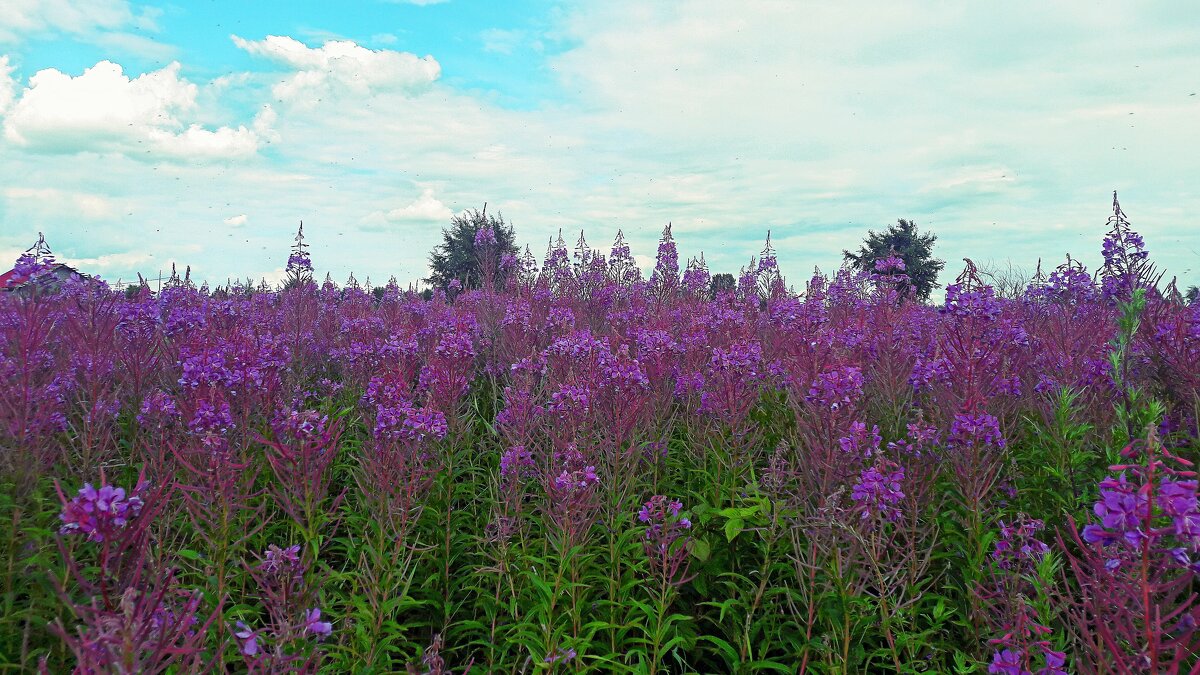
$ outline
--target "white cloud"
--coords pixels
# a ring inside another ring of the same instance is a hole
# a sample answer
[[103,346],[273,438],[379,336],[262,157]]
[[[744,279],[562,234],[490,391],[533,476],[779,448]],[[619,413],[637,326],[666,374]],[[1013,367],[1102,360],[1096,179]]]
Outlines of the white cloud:
[[434,197],[432,189],[426,188],[416,200],[405,206],[388,211],[383,215],[388,221],[396,223],[403,222],[446,222],[453,214],[450,208]]
[[1001,167],[969,167],[957,171],[945,177],[940,178],[921,188],[920,192],[964,191],[971,192],[999,192],[1012,187],[1016,184],[1017,177],[1012,169]]
[[414,94],[426,90],[440,75],[440,65],[431,55],[421,58],[412,53],[389,50],[371,50],[348,40],[328,41],[320,48],[312,48],[288,36],[271,36],[259,41],[246,40],[234,34],[231,38],[237,46],[251,54],[267,58],[296,72],[274,85],[273,94],[280,100],[309,102],[328,95],[345,93],[361,95],[382,91],[398,91]]
[[485,52],[509,55],[527,39],[524,31],[492,28],[481,32],[480,37]]
[[[285,37],[245,43],[244,49],[278,63],[201,88],[197,108],[219,95],[250,106],[268,101],[274,85],[289,103],[263,109],[246,126],[259,140],[285,139],[253,162],[153,164],[94,152],[52,159],[2,148],[1,173],[22,176],[22,183],[107,196],[120,205],[121,227],[92,223],[66,226],[56,237],[90,252],[140,250],[193,263],[198,275],[219,281],[284,263],[297,221],[303,218],[319,275],[412,279],[426,275],[426,257],[455,208],[470,206],[501,212],[540,258],[545,241],[561,227],[571,240],[582,226],[592,244],[604,248],[621,226],[642,266],[650,267],[660,230],[670,219],[684,259],[704,250],[712,271],[737,273],[771,228],[785,273],[797,283],[816,265],[829,270],[867,231],[906,217],[939,234],[938,255],[949,261],[991,253],[1025,265],[1071,253],[1094,265],[1113,187],[1161,265],[1188,278],[1200,240],[1187,215],[1200,209],[1188,160],[1200,153],[1199,99],[1192,74],[1200,32],[1193,16],[1148,21],[1153,12],[1095,12],[1073,3],[1017,11],[989,5],[901,10],[866,2],[810,6],[752,0],[731,13],[728,2],[689,0],[669,4],[608,0],[578,3],[548,19],[551,36],[528,29],[527,39],[551,41],[565,49],[538,68],[562,79],[559,88],[538,83],[547,100],[505,108],[507,97],[438,81],[412,54],[398,76],[384,78],[385,54],[342,41],[344,56]],[[18,227],[37,227],[24,208],[0,210],[0,246],[28,246]],[[212,111],[168,109],[177,125],[152,125],[180,137],[192,123],[213,130]],[[252,204],[257,205],[255,227],[211,227]],[[296,105],[310,98],[344,98],[357,91],[370,98],[327,106]]]
[[105,219],[117,216],[117,207],[112,200],[102,195],[52,188],[8,187],[3,190],[3,194],[8,202],[28,211],[35,213],[58,216],[79,217],[90,219]]
[[145,252],[124,252],[120,253],[106,254],[88,258],[77,258],[65,257],[60,260],[82,271],[89,272],[97,270],[102,271],[121,268],[125,269],[143,267],[147,263],[154,260],[154,256]]
[[[180,66],[177,62],[130,80],[117,63],[102,61],[75,78],[56,69],[41,70],[30,78],[28,86],[5,117],[4,128],[6,140],[29,151],[46,153],[115,152],[142,159],[219,159],[245,157],[257,152],[263,129],[255,130],[243,126],[208,129],[195,122],[187,123],[185,117],[196,112],[197,86],[179,76]],[[263,112],[264,127],[271,113]]]
[[93,41],[107,52],[115,52],[132,55],[159,62],[167,62],[175,58],[179,51],[175,46],[163,42],[140,34],[121,31],[115,31],[98,34]]
[[15,96],[16,83],[12,76],[15,67],[10,65],[8,55],[0,55],[0,116],[3,116],[8,107],[10,106]]
[[113,30],[134,22],[136,18],[125,0],[90,0],[86,3],[72,0],[6,0],[4,10],[0,15],[0,42],[18,42],[23,37],[38,33],[59,32],[79,35],[99,30]]
[[248,215],[243,214],[232,216],[224,219],[224,223],[233,227],[240,227],[246,224],[248,220]]

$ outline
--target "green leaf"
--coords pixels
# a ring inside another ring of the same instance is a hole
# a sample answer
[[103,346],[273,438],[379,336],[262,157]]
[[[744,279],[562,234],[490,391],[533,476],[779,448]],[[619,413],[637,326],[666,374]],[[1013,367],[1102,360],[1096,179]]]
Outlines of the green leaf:
[[735,537],[743,530],[745,524],[743,519],[739,518],[731,518],[725,523],[724,530],[728,542],[732,542]]
[[702,563],[709,559],[711,552],[711,548],[707,541],[699,539],[695,539],[690,542],[690,554]]

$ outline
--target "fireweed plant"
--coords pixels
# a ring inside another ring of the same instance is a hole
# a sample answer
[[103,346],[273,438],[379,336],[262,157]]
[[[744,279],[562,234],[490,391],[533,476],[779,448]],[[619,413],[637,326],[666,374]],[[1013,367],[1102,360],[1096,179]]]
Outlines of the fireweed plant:
[[15,672],[474,672],[1125,673],[1200,672],[1195,575],[1200,572],[1200,520],[1194,464],[1200,456],[1200,306],[1186,304],[1154,271],[1144,242],[1115,203],[1096,275],[1069,258],[1014,298],[999,298],[969,263],[935,306],[911,301],[903,260],[884,256],[868,274],[847,269],[788,285],[771,242],[728,283],[715,284],[703,257],[682,258],[673,232],[664,230],[653,271],[643,277],[622,234],[606,252],[555,237],[540,263],[531,252],[494,257],[495,234],[482,229],[473,240],[483,265],[480,284],[449,283],[426,299],[411,289],[313,278],[313,257],[298,236],[284,290],[235,284],[213,289],[174,274],[158,293],[48,276],[45,259],[18,260],[20,290],[0,294],[0,666]]

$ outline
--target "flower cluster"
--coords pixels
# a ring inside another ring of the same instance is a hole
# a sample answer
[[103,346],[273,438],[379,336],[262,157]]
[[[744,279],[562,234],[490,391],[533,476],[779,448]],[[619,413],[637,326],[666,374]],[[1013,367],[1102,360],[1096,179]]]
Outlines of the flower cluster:
[[976,317],[989,320],[997,319],[1002,314],[1002,303],[995,296],[994,290],[990,286],[970,287],[964,284],[949,284],[946,289],[946,298],[944,306],[939,310],[944,314],[959,318],[972,318]]
[[496,246],[497,240],[493,226],[488,225],[477,230],[474,236],[474,248],[483,248],[489,246]]
[[845,456],[852,459],[869,459],[878,453],[882,440],[879,427],[875,424],[868,428],[866,424],[860,421],[851,422],[849,433],[838,439],[838,446]]
[[299,253],[294,253],[289,256],[287,263],[286,270],[287,274],[311,273],[313,269],[311,258],[307,254]]
[[638,513],[638,520],[647,525],[643,537],[643,546],[653,575],[666,583],[677,584],[683,583],[687,571],[689,532],[692,526],[690,519],[683,515],[683,504],[677,500],[671,500],[662,495],[655,495],[641,507]]
[[664,229],[659,243],[655,266],[651,278],[651,282],[660,288],[672,289],[679,285],[679,259],[676,244],[673,238],[670,223]]
[[862,519],[877,517],[885,521],[894,522],[902,515],[898,505],[906,497],[901,487],[904,480],[904,468],[886,459],[882,459],[874,465],[863,470],[851,490],[851,499],[858,504]]
[[291,407],[278,412],[272,423],[272,427],[278,436],[297,441],[307,441],[322,438],[326,433],[328,421],[328,416],[314,410],[298,410]]
[[281,576],[288,577],[303,573],[303,567],[300,557],[300,545],[294,545],[284,548],[271,544],[263,556],[259,568],[263,573],[274,576]]
[[[1164,475],[1156,486],[1147,482],[1131,483],[1124,471],[1117,476],[1104,478],[1099,485],[1099,498],[1092,509],[1100,522],[1086,525],[1081,533],[1085,542],[1105,546],[1121,541],[1132,548],[1138,548],[1145,542],[1152,548],[1158,548],[1166,538],[1173,538],[1179,546],[1171,548],[1171,555],[1187,566],[1191,564],[1186,551],[1200,549],[1200,506],[1197,499],[1197,480]],[[1113,566],[1119,563],[1113,558]]]
[[862,394],[864,383],[861,367],[853,366],[846,366],[821,373],[812,383],[807,394],[807,400],[825,409],[836,411],[844,407],[850,406],[858,401]]
[[1000,521],[1000,537],[996,540],[991,557],[999,569],[1012,571],[1027,572],[1050,551],[1048,545],[1036,538],[1036,534],[1044,528],[1043,522],[1021,514],[1017,520],[1011,524]]
[[[999,648],[994,652],[992,661],[989,665],[988,672],[999,675],[1067,675],[1065,652],[1054,650],[1049,638],[1052,630],[1037,621],[1035,614],[1023,598],[1019,600],[1017,613],[1011,626],[1001,637],[989,642]],[[1043,666],[1034,672],[1033,668],[1040,663]]]
[[986,413],[971,414],[960,413],[955,415],[950,431],[948,442],[949,447],[991,447],[1002,448],[1006,447],[1006,442],[1000,429],[999,420],[995,417]]
[[439,440],[444,439],[448,431],[447,421],[444,413],[424,407],[418,407],[406,402],[391,406],[382,406],[378,408],[374,428],[374,436],[378,439],[396,439],[410,441]]
[[506,450],[501,456],[500,463],[500,474],[502,478],[511,481],[517,481],[534,476],[536,469],[532,454],[524,445],[514,445]]
[[55,258],[51,255],[36,256],[30,253],[24,253],[18,257],[13,269],[14,275],[6,281],[9,286],[19,285],[28,282],[52,271],[57,265]]
[[141,495],[148,485],[144,480],[138,484],[129,495],[124,488],[105,485],[98,489],[88,482],[79,490],[78,495],[64,505],[60,518],[63,524],[60,529],[61,534],[86,534],[89,541],[103,542],[111,538],[132,520],[138,517],[144,505]]

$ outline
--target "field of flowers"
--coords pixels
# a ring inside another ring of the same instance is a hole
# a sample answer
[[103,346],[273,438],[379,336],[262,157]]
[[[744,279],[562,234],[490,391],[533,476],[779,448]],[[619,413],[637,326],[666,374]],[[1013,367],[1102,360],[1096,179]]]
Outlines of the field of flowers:
[[[426,299],[411,291],[313,283],[303,254],[289,261],[297,282],[280,292],[238,286],[210,291],[177,279],[159,292],[118,293],[96,282],[32,285],[0,297],[0,668],[11,673],[289,672],[1106,673],[1199,672],[1200,509],[1192,463],[1200,454],[1200,308],[1157,282],[1141,239],[1117,216],[1103,243],[1105,266],[1093,276],[1071,261],[1033,282],[1020,298],[998,298],[968,263],[937,307],[900,301],[904,262],[880,259],[873,274],[843,272],[787,287],[770,248],[741,275],[736,291],[709,297],[709,272],[696,260],[681,270],[674,242],[664,235],[653,276],[643,279],[621,238],[609,254],[554,247],[543,264],[506,256],[474,290],[454,284]],[[22,259],[20,279],[35,279],[46,260]],[[491,240],[483,229],[475,241],[484,259]]]

